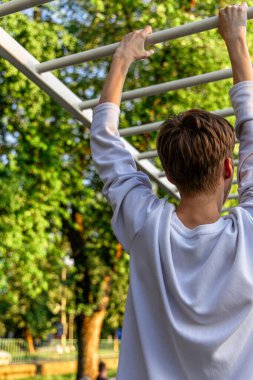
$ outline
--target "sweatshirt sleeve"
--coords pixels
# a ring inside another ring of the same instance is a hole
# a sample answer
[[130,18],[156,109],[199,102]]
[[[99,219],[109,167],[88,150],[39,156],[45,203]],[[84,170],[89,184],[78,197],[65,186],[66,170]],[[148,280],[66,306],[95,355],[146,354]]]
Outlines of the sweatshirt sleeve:
[[151,184],[147,175],[142,172],[136,170],[135,162],[131,155],[125,147],[123,142],[119,135],[118,128],[120,110],[118,106],[113,103],[103,103],[94,108],[93,119],[91,127],[91,144],[92,156],[101,179],[104,184],[103,193],[111,205],[113,210],[112,227],[118,240],[123,246],[126,251],[130,251],[131,242],[135,236],[142,227],[149,214],[163,202],[151,193]]
[[246,82],[241,82],[235,85],[230,91],[230,95],[236,118],[236,135],[240,142],[239,155],[238,175],[239,197],[239,206],[245,208],[253,217],[253,81],[248,81]]

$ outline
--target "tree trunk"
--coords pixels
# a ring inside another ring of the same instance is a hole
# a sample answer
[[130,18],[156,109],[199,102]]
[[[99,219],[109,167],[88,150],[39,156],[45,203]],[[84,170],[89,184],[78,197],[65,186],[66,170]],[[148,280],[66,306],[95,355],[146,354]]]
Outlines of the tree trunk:
[[103,284],[104,295],[102,298],[101,303],[97,310],[89,317],[84,315],[80,315],[76,317],[77,334],[78,346],[78,363],[77,380],[81,380],[85,376],[91,379],[91,380],[95,380],[98,373],[99,356],[98,355],[101,332],[106,312],[106,310],[109,300],[110,278],[109,276],[104,279]]
[[[83,313],[76,316],[75,320],[77,329],[78,359],[77,380],[80,380],[86,377],[94,380],[98,372],[98,353],[101,331],[109,300],[111,279],[110,276],[105,276],[101,282],[101,287],[102,295],[97,305],[92,306],[96,308],[91,316],[88,316]],[[67,220],[63,220],[65,230],[72,249],[76,269],[81,275],[76,284],[76,289],[75,290],[77,311],[80,305],[81,306],[90,304],[90,299],[92,291],[91,280],[89,273],[89,264],[85,253],[86,247],[86,241],[84,231],[83,215],[72,205],[72,220],[75,224],[70,224]]]
[[84,330],[85,322],[84,324],[85,316],[83,315],[78,315],[75,320],[76,322],[77,343],[78,347],[78,361],[77,376],[76,380],[80,380],[84,377],[85,357],[85,335]]
[[33,13],[33,17],[34,21],[38,21],[37,22],[41,21],[41,9],[37,7],[35,7]]
[[196,6],[196,0],[190,0],[190,6],[191,10],[194,10]]
[[34,351],[34,344],[33,337],[31,333],[27,328],[24,333],[24,336],[26,341],[28,345],[29,354],[30,353],[34,353],[35,349]]
[[69,315],[68,331],[68,338],[70,341],[71,345],[73,345],[74,333],[74,315],[72,314]]
[[62,282],[61,297],[61,320],[62,328],[61,345],[63,350],[65,351],[66,349],[66,341],[67,329],[66,310],[66,289],[67,271],[65,266],[62,270],[61,277]]
[[98,354],[100,338],[102,327],[105,316],[106,310],[101,310],[96,312],[90,317],[82,316],[82,324],[83,325],[79,324],[78,329],[82,329],[79,332],[81,336],[78,340],[79,344],[82,344],[82,347],[79,346],[78,355],[78,367],[77,380],[79,380],[83,377],[88,376],[91,380],[95,380],[98,374],[98,370],[99,358]]
[[78,350],[78,367],[77,380],[79,380],[83,377],[87,376],[92,380],[94,380],[98,374],[98,369],[99,359],[98,354],[100,338],[103,323],[105,316],[106,310],[97,311],[90,317],[81,316],[77,317]]

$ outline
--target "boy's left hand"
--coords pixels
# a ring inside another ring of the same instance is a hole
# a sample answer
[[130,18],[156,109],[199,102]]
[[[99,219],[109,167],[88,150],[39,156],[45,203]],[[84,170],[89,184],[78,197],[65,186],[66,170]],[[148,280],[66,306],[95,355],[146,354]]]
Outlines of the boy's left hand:
[[123,59],[129,63],[129,66],[133,62],[137,60],[144,59],[150,57],[153,53],[152,49],[149,51],[145,50],[145,42],[147,38],[152,32],[151,26],[147,26],[141,30],[137,30],[126,35],[121,42],[119,46],[114,54],[113,58]]

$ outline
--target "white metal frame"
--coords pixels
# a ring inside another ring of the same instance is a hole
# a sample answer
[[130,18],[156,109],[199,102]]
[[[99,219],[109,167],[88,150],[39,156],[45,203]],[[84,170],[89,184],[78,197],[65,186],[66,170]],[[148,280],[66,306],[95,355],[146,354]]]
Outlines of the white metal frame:
[[[226,70],[221,70],[203,74],[186,78],[171,81],[163,83],[145,87],[125,92],[123,92],[122,97],[122,102],[139,98],[147,96],[151,96],[161,94],[169,91],[183,89],[189,87],[195,86],[208,83],[230,78],[232,77],[232,69],[224,69]],[[94,107],[98,104],[99,98],[85,101],[80,103],[80,108],[82,110]]]
[[[155,131],[157,131],[161,125],[164,121],[163,119],[163,121],[150,123],[141,125],[142,126],[134,126],[129,128],[119,129],[119,132],[122,137],[125,137]],[[227,108],[227,109],[212,111],[212,113],[225,118],[225,117],[232,116],[234,115],[234,111],[233,108]]]
[[[49,71],[92,60],[109,56],[113,54],[119,44],[117,43],[45,62],[40,63],[8,34],[0,27],[0,55],[6,59],[56,101],[67,110],[80,122],[89,128],[92,120],[92,108],[98,103],[98,99],[83,101],[68,88]],[[123,138],[128,136],[155,131],[160,127],[162,121],[119,130],[122,140],[135,159],[138,168],[148,174],[151,179],[177,199],[181,198],[175,186],[168,181],[164,172],[159,170],[153,163],[151,159],[157,157],[157,151],[139,152],[128,142]],[[150,86],[123,93],[122,100],[129,100],[163,93],[169,91],[185,88],[232,77],[232,69],[227,69],[190,77]],[[207,19],[154,33],[148,37],[147,45],[151,45],[173,39],[215,28],[218,26],[218,17],[213,17]],[[8,2],[0,5],[0,17],[35,6],[38,6],[53,0],[12,0]],[[229,108],[212,112],[223,117],[234,115],[233,109]],[[253,19],[253,7],[248,9],[248,18]],[[230,194],[228,199],[234,199],[238,198],[238,194]],[[235,165],[238,165],[238,160],[235,160]],[[223,209],[224,212],[230,209]],[[233,180],[233,185],[237,182]]]
[[[51,71],[65,67],[82,63],[92,60],[103,58],[110,56],[113,54],[119,45],[119,43],[115,43],[113,44],[96,48],[91,50],[52,60],[38,64],[36,67],[37,72],[42,73],[42,72]],[[180,26],[168,29],[153,33],[147,39],[147,45],[152,45],[171,40],[194,34],[213,29],[218,27],[218,15],[213,17],[190,23]],[[248,19],[253,19],[253,7],[248,9]]]
[[53,1],[54,0],[12,0],[10,1],[9,1],[0,5],[0,17],[6,16],[10,14],[37,6]]

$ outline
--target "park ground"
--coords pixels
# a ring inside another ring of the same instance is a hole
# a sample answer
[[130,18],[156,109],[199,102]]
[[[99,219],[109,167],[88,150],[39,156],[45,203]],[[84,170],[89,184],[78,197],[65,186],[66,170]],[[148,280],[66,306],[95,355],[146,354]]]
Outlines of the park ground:
[[[71,374],[72,375],[60,375],[44,376],[40,376],[25,378],[21,380],[74,380],[76,379],[75,375]],[[116,371],[110,370],[108,372],[108,377],[109,379],[116,378]]]

